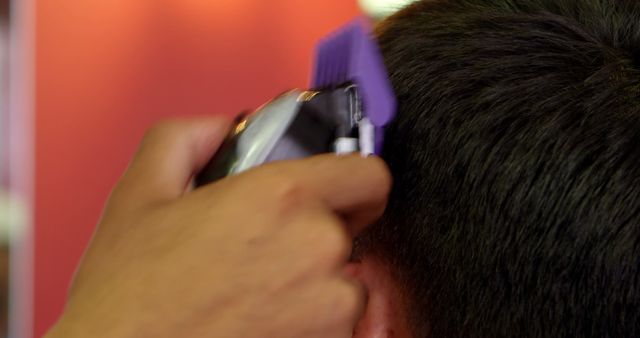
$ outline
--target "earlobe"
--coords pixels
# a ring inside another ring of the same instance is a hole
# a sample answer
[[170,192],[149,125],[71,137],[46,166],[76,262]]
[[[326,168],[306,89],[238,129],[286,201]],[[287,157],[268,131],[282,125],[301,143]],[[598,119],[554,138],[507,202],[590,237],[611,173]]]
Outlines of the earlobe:
[[350,264],[348,268],[349,274],[363,284],[367,297],[365,308],[362,316],[354,329],[353,338],[411,338],[410,331],[407,324],[407,311],[403,305],[404,303],[400,296],[401,294],[398,284],[393,277],[389,268],[379,260],[371,257],[364,257],[360,262]]

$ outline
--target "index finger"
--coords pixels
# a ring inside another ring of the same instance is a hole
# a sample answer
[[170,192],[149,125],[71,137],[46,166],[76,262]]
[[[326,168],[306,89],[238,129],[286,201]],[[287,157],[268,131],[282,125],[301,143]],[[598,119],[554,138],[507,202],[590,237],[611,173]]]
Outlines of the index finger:
[[[347,223],[350,234],[354,237],[367,226],[375,221],[383,214],[391,187],[392,180],[388,168],[382,159],[375,157],[363,158],[357,155],[347,156],[337,156],[333,154],[327,154],[294,161],[286,161],[269,164],[254,171],[254,175],[267,175],[266,181],[270,181],[278,183],[287,182],[291,189],[301,192],[303,197],[318,199],[326,206],[344,219]],[[264,198],[269,198],[270,189],[266,188],[259,193]]]

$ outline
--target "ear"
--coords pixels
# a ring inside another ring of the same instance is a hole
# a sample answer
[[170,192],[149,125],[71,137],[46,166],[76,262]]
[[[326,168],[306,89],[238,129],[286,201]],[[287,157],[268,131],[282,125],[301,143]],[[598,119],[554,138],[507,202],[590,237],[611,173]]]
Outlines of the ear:
[[373,257],[365,256],[361,261],[349,264],[348,270],[350,274],[364,286],[367,295],[367,299],[364,312],[354,330],[353,338],[411,338],[408,322],[407,310],[404,305],[399,286],[393,277],[390,268],[380,260]]

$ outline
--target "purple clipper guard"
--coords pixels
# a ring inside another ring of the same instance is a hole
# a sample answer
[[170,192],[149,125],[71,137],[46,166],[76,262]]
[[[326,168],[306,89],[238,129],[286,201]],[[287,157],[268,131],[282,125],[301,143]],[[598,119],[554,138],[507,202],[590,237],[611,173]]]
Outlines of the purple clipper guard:
[[381,155],[384,138],[383,127],[389,123],[395,117],[396,107],[396,99],[379,49],[371,34],[371,29],[368,19],[358,18],[320,41],[316,48],[316,56],[314,72],[311,88],[316,89],[334,88],[347,82],[351,82],[357,85],[362,101],[362,109],[364,116],[368,118],[376,129],[375,142],[375,153]]

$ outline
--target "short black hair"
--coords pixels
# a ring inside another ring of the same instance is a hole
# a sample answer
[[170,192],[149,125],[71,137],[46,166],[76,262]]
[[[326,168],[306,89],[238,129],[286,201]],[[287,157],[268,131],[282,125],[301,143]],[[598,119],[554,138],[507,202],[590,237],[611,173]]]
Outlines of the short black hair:
[[386,216],[360,239],[360,249],[381,256],[394,266],[397,277],[406,292],[417,337],[640,337],[640,1],[632,0],[424,0],[411,5],[380,25],[378,38],[399,103],[397,120],[388,128],[383,157],[388,163],[395,180]]

